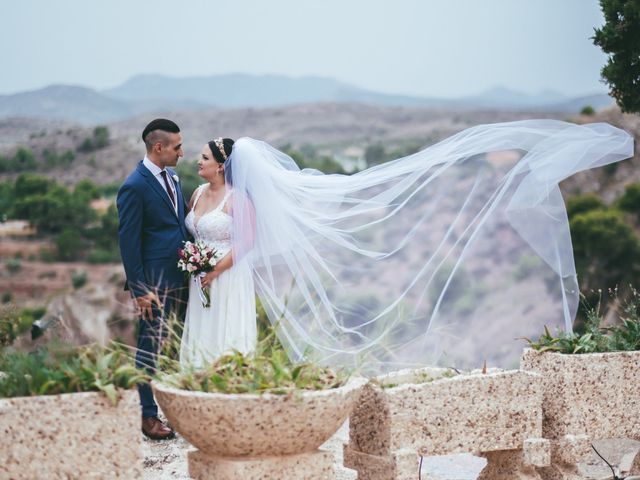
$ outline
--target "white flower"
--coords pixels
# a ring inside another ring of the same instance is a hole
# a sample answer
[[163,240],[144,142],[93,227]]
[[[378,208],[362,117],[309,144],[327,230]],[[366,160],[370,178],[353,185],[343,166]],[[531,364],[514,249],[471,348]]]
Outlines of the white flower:
[[179,182],[179,178],[178,175],[174,174],[172,176],[173,180],[177,183]]

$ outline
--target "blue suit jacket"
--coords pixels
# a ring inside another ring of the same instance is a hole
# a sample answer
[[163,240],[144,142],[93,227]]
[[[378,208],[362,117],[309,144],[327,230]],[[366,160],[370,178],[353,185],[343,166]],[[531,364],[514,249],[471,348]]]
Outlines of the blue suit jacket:
[[[184,274],[177,268],[178,250],[189,237],[184,221],[187,207],[179,183],[175,182],[178,206],[176,214],[168,195],[157,180],[141,161],[119,189],[117,197],[117,206],[119,218],[119,245],[127,280],[124,288],[131,290],[134,296],[140,296],[155,288],[178,288],[183,286],[185,281]],[[172,176],[176,173],[171,169],[166,170]]]

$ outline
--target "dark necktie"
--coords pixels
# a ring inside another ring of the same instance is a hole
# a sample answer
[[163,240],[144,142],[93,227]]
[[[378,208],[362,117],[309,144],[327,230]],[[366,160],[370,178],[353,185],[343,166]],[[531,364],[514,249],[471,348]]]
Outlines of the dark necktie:
[[176,205],[174,195],[172,190],[168,182],[166,170],[163,170],[160,172],[165,184],[166,189],[170,199],[174,207],[174,209]]

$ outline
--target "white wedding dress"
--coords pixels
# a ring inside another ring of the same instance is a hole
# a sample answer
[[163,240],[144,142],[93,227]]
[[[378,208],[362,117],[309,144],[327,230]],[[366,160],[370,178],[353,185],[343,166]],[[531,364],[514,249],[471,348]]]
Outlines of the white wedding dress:
[[[181,365],[199,368],[223,354],[234,349],[246,354],[256,349],[257,336],[255,291],[251,267],[247,261],[242,259],[225,271],[210,284],[210,307],[203,307],[195,279],[190,279],[189,294],[183,334],[181,342],[180,361]],[[198,186],[193,207],[185,219],[186,227],[196,240],[201,240],[216,249],[220,259],[228,254],[231,249],[232,216],[222,211],[233,190],[228,189],[220,205],[196,218],[194,211],[198,201],[207,184]]]

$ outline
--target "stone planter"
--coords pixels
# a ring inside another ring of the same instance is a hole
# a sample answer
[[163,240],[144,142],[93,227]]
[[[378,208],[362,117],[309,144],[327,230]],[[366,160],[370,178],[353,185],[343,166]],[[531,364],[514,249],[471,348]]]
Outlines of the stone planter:
[[[640,440],[640,351],[569,355],[549,352],[542,353],[527,348],[522,356],[521,370],[539,373],[542,377],[543,393],[543,436],[551,441],[552,465],[547,472],[540,470],[546,478],[579,478],[576,463],[590,451],[590,446],[593,440],[615,438],[629,438]],[[640,459],[636,459],[635,466],[630,473],[640,474]]]
[[299,391],[290,395],[258,394],[230,394],[195,392],[175,389],[156,382],[152,383],[156,399],[173,427],[199,450],[188,453],[189,473],[192,478],[224,480],[269,478],[322,479],[334,479],[333,455],[318,448],[333,435],[348,417],[361,388],[367,381],[361,378],[352,378],[342,388],[317,391]]
[[113,406],[102,393],[92,392],[0,399],[0,450],[2,459],[0,463],[0,478],[14,479],[121,478],[126,479],[142,477],[142,453],[140,447],[140,414],[137,392],[126,391],[117,406]]
[[549,465],[549,442],[542,439],[541,385],[539,375],[517,371],[466,374],[424,382],[425,377],[438,378],[447,370],[426,368],[396,372],[379,378],[376,383],[366,385],[359,401],[350,418],[350,439],[344,450],[345,466],[356,469],[359,479],[398,480],[418,478],[420,456],[430,456],[460,453],[472,453],[486,456],[488,463],[479,478],[496,480],[501,479],[537,478],[534,467]]

